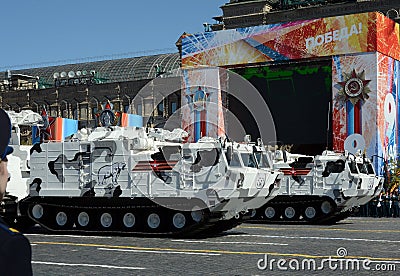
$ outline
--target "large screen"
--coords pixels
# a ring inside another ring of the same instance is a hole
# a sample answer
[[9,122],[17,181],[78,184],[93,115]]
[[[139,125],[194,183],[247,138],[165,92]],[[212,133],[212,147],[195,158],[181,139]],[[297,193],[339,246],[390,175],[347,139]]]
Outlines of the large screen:
[[[327,147],[332,149],[332,131],[330,125],[331,120],[332,76],[331,59],[322,61],[295,63],[292,62],[278,65],[263,66],[242,68],[236,68],[232,70],[248,80],[255,86],[267,104],[273,117],[276,129],[277,140],[286,145],[293,145],[292,152],[298,152],[310,154],[319,154]],[[259,133],[258,128],[247,109],[236,99],[228,96],[229,109],[236,115],[245,127],[247,132],[254,137],[258,137]]]

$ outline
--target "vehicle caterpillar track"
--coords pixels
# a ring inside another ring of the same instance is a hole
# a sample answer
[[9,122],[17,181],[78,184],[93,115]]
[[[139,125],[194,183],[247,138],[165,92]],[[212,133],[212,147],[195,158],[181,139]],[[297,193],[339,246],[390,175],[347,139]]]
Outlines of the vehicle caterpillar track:
[[[209,209],[201,209],[193,212],[173,210],[179,206],[162,206],[144,198],[137,200],[110,198],[105,198],[94,203],[88,202],[87,198],[76,198],[62,204],[59,204],[60,199],[56,197],[49,198],[45,201],[37,197],[33,197],[24,199],[22,205],[29,209],[24,210],[33,222],[39,224],[51,232],[75,232],[98,233],[116,233],[125,234],[161,236],[172,235],[183,236],[197,234],[209,228],[216,221],[221,219],[222,214],[215,213],[211,214]],[[186,204],[185,208],[190,208],[191,203],[186,199],[186,203],[180,204],[179,208]]]
[[254,214],[252,220],[268,222],[298,222],[318,224],[330,224],[335,223],[350,216],[355,209],[371,200],[379,194],[383,186],[383,178],[376,176],[371,161],[364,156],[348,154],[340,154],[328,151],[324,151],[322,155],[310,156],[289,153],[282,150],[277,150],[269,152],[270,159],[273,163],[273,167],[280,170],[285,174],[280,184],[279,195],[267,203]]

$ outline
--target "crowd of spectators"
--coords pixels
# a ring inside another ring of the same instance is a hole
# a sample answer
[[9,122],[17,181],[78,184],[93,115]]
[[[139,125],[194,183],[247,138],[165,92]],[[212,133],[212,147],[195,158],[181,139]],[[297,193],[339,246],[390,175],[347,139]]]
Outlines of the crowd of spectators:
[[400,196],[398,190],[393,191],[391,194],[388,190],[387,192],[383,191],[380,195],[368,203],[360,207],[358,211],[354,214],[355,216],[372,217],[400,217]]

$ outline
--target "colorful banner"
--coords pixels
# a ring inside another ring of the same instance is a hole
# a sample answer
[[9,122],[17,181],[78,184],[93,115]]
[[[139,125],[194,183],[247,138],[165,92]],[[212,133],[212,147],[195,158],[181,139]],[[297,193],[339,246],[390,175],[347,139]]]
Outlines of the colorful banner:
[[188,142],[198,141],[202,137],[206,136],[213,137],[220,137],[224,135],[225,126],[222,108],[221,83],[220,73],[218,68],[203,68],[201,69],[195,69],[183,70],[183,92],[185,96],[181,96],[182,106],[182,128],[189,133]]
[[[400,25],[392,20],[384,16],[380,13],[376,13],[376,21],[375,26],[377,38],[376,45],[376,51],[400,61]],[[374,42],[368,42],[372,45],[374,45]],[[373,29],[372,27],[368,29]]]
[[398,70],[399,62],[389,57],[378,53],[377,56],[378,58],[377,63],[378,73],[377,77],[378,103],[378,111],[377,126],[378,136],[377,134],[378,142],[378,155],[389,161],[394,161],[397,157],[397,142],[398,114],[397,110],[398,104]]
[[251,27],[204,33],[192,35],[185,35],[182,40],[182,64],[183,68],[202,66],[227,66],[259,63],[326,56],[366,52],[379,52],[400,60],[399,25],[393,21],[376,12],[375,12],[325,18]]
[[[375,159],[376,168],[381,175],[383,171],[383,160],[396,160],[398,153],[398,145],[399,104],[398,100],[399,90],[399,73],[400,63],[392,58],[379,53],[370,53],[357,55],[337,56],[333,57],[332,70],[333,119],[333,146],[335,151],[345,151],[345,140],[354,137],[354,141],[349,142],[346,147],[357,149],[360,145],[365,143],[365,148],[360,150],[366,153],[368,157],[375,155],[382,158]],[[356,136],[361,135],[362,139]]]
[[375,52],[369,54],[338,56],[334,56],[332,60],[332,82],[333,114],[332,124],[333,132],[333,148],[337,151],[344,151],[344,145],[345,141],[350,135],[359,134],[363,136],[367,149],[367,154],[370,156],[376,153],[376,147],[377,101],[376,63],[377,57]]
[[64,141],[66,137],[70,136],[78,132],[78,121],[76,120],[64,118],[56,117],[48,117],[48,124],[46,128],[40,128],[36,126],[32,126],[32,144],[40,143],[42,137],[44,141]]

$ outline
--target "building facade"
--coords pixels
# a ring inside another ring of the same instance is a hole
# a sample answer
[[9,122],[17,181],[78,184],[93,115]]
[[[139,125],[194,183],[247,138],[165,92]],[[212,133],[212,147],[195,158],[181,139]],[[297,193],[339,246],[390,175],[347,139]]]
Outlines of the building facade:
[[132,106],[132,101],[141,89],[152,80],[165,72],[172,72],[180,67],[180,58],[178,54],[163,54],[158,55],[94,62],[73,64],[11,71],[0,72],[4,78],[1,82],[0,91],[0,107],[9,110],[20,111],[24,109],[31,109],[40,113],[44,107],[50,116],[75,119],[80,121],[80,126],[95,126],[96,114],[106,102],[110,102],[116,111],[125,112],[129,110],[147,119],[151,117],[151,122],[155,125],[162,122],[180,106],[179,93],[170,96],[161,103],[154,103],[152,99],[142,99]]

